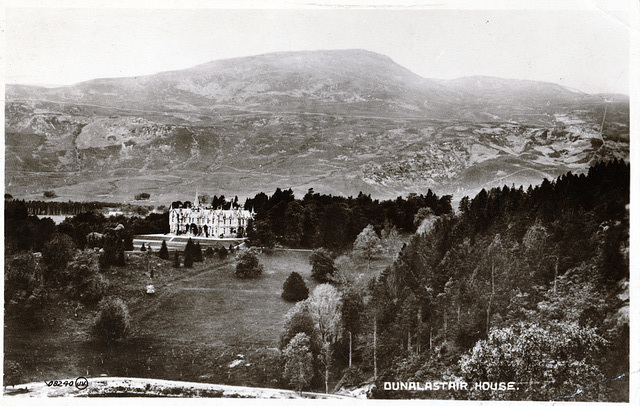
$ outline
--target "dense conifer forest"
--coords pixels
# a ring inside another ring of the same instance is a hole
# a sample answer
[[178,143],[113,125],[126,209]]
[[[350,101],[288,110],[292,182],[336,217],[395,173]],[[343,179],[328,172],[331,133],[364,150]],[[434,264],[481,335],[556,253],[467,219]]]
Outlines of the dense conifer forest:
[[[362,293],[366,306],[360,350],[362,368],[373,372],[372,335],[376,334],[377,397],[445,397],[491,399],[547,400],[575,396],[576,400],[626,401],[628,397],[628,376],[629,362],[629,284],[629,165],[619,161],[597,164],[581,175],[567,174],[527,190],[506,187],[482,191],[472,199],[463,198],[457,215],[432,216],[427,231],[414,235],[393,264],[372,281],[368,290]],[[423,392],[383,391],[382,381],[438,381],[455,379],[471,382],[490,381],[517,382],[518,391]]]
[[420,223],[415,221],[417,215],[424,217],[428,214],[442,215],[452,213],[451,195],[439,197],[429,190],[426,195],[410,194],[407,198],[399,197],[395,200],[373,200],[370,195],[360,193],[356,198],[318,194],[311,189],[301,200],[296,199],[291,189],[285,190],[277,189],[270,198],[263,192],[246,201],[245,209],[255,211],[255,219],[250,224],[247,234],[252,244],[270,247],[277,243],[292,247],[315,248],[322,247],[338,252],[350,249],[358,234],[370,223],[379,232],[383,229],[396,228],[399,232],[414,233]]

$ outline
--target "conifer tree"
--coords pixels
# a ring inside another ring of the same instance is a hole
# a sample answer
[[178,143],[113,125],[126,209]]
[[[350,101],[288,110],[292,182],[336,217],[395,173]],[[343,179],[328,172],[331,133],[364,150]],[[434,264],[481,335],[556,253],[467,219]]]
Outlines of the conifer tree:
[[193,246],[193,258],[195,262],[201,262],[203,261],[203,257],[201,247],[199,242],[195,242],[197,243]]
[[163,240],[161,247],[158,254],[159,258],[167,260],[169,259],[169,254],[167,246],[165,241]]
[[173,267],[175,268],[179,268],[180,266],[180,259],[179,252],[177,251],[175,251]]
[[282,298],[287,301],[295,302],[307,299],[309,295],[309,291],[305,283],[300,274],[296,272],[292,272],[286,280],[283,286]]
[[192,251],[186,251],[185,254],[184,262],[184,266],[187,268],[192,268],[194,260],[193,259],[193,255]]
[[185,251],[184,249],[185,255],[188,251],[189,252],[193,253],[193,248],[194,244],[191,238],[190,237],[185,247]]

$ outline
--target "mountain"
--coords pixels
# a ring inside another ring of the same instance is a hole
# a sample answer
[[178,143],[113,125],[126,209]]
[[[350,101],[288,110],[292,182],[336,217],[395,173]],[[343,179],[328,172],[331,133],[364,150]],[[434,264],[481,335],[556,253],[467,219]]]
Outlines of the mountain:
[[6,86],[5,128],[6,190],[17,197],[40,198],[44,190],[54,190],[61,200],[130,200],[141,191],[150,193],[155,204],[166,204],[193,194],[196,187],[205,193],[246,196],[280,187],[303,193],[311,187],[320,192],[350,195],[363,191],[379,198],[424,191],[428,188],[458,196],[501,183],[538,183],[542,177],[554,177],[569,170],[581,171],[594,161],[616,157],[628,159],[629,100],[623,95],[590,95],[550,83],[483,77],[442,80],[423,78],[380,54],[362,50],[333,50],[277,53],[209,62],[192,68],[139,77],[99,79],[56,88],[15,85]]

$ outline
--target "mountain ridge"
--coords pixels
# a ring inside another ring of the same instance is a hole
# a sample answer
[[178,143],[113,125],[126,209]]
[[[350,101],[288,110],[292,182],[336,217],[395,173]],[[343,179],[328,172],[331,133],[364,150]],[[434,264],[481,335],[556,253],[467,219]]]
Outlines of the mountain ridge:
[[201,183],[201,189],[211,188],[211,194],[246,195],[279,187],[303,193],[309,188],[333,194],[356,195],[360,191],[385,198],[432,188],[439,193],[464,194],[496,182],[538,183],[541,177],[552,177],[564,172],[583,170],[596,159],[628,158],[628,97],[614,96],[608,103],[602,96],[576,92],[557,84],[476,76],[449,80],[425,79],[383,55],[364,50],[328,50],[277,53],[212,61],[189,68],[139,77],[97,79],[54,89],[7,85],[5,117],[7,171],[4,182],[11,194],[33,196],[53,188],[62,200],[73,195],[104,199],[132,196],[143,187],[165,201]]

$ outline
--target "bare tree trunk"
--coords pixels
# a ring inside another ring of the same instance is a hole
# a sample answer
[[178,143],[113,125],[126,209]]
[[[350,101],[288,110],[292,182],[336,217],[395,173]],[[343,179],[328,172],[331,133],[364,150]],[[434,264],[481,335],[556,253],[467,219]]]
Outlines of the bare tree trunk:
[[555,271],[554,280],[553,292],[554,294],[556,293],[557,285],[558,269],[558,265],[559,259],[560,258],[556,257]]
[[325,393],[328,393],[328,387],[329,371],[330,357],[331,359],[330,352],[329,343],[325,343]]
[[328,393],[328,384],[329,372],[329,368],[328,363],[325,368],[325,393]]
[[377,380],[377,315],[374,315],[374,341],[373,345],[374,345],[373,351],[374,365],[374,380]]
[[352,366],[352,334],[350,330],[349,332],[349,368],[353,367]]
[[447,325],[448,323],[446,310],[445,309],[444,320],[444,341],[446,344],[447,340]]
[[421,327],[422,324],[421,319],[421,309],[419,309],[418,312],[417,331],[417,335],[416,350],[417,354],[420,354],[421,331],[422,330]]
[[487,308],[487,325],[486,329],[488,335],[490,328],[490,319],[492,302],[495,294],[495,267],[493,264],[491,267],[491,294],[489,300],[489,302]]

